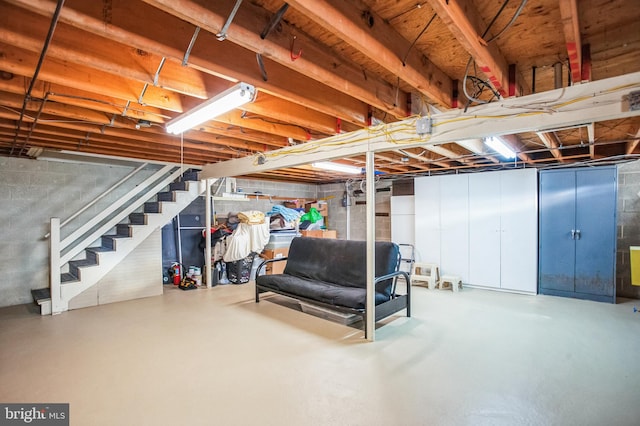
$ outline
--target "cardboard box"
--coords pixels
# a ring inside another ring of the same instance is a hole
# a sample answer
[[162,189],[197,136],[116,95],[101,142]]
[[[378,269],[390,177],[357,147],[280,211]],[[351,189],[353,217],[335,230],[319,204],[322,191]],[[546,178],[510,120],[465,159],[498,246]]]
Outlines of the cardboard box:
[[312,202],[314,203],[309,203],[305,204],[305,212],[309,212],[311,208],[315,208],[322,216],[327,216],[328,212],[328,204],[325,202]]
[[306,237],[325,238],[337,238],[337,231],[335,230],[301,230],[300,232],[302,236]]
[[296,199],[297,200],[288,200],[283,202],[284,207],[290,208],[294,209],[301,208],[301,201]]
[[[289,247],[282,248],[268,249],[262,252],[261,257],[265,259],[276,259],[288,256]],[[269,264],[266,267],[266,274],[282,274],[286,265],[286,261],[282,261]]]

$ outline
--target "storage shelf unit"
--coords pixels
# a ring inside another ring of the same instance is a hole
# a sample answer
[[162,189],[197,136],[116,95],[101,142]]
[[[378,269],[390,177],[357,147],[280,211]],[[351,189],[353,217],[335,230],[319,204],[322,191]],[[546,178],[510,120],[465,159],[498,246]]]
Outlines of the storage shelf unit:
[[617,198],[617,167],[597,167],[585,169],[571,169],[544,171],[540,172],[540,244],[539,289],[542,294],[561,296],[615,303],[616,210]]
[[535,169],[519,169],[463,175],[451,175],[419,178],[415,180],[415,231],[416,261],[439,264],[441,274],[459,275],[465,285],[516,292],[535,294],[537,290],[537,173]]

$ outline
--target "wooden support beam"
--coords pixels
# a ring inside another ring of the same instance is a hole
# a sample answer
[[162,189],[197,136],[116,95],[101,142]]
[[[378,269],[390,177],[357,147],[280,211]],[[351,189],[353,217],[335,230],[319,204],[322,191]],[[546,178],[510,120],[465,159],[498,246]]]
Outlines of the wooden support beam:
[[579,84],[582,80],[582,48],[577,0],[562,0],[558,2],[559,6],[564,35],[571,71],[572,84]]
[[591,51],[590,44],[586,44],[582,46],[582,73],[581,77],[583,82],[592,81],[592,68]]
[[[406,117],[407,93],[402,91],[398,92],[392,86],[373,75],[364,75],[359,67],[339,57],[332,51],[313,40],[283,20],[278,23],[278,31],[273,31],[264,39],[259,36],[272,15],[263,8],[245,1],[238,10],[226,34],[225,40],[239,45],[246,49],[260,54],[296,72],[302,73],[318,81],[345,92],[364,102],[400,118]],[[171,0],[142,0],[146,3],[172,14],[214,34],[218,33],[225,23],[228,12],[233,6],[236,0],[218,0],[214,2],[202,0],[185,0],[178,2]],[[295,60],[291,59],[292,41],[295,37],[295,45],[303,48],[303,54]],[[339,67],[340,73],[334,72]]]
[[[189,66],[199,70],[234,82],[240,80],[258,87],[262,91],[299,104],[333,117],[338,117],[362,127],[366,125],[368,105],[361,101],[300,73],[294,74],[287,68],[267,58],[263,59],[268,71],[268,81],[264,81],[257,70],[255,53],[231,43],[220,43],[212,33],[201,32],[189,58]],[[65,6],[60,13],[60,22],[67,23],[77,28],[132,47],[145,46],[145,51],[181,62],[194,31],[194,26],[144,3],[133,3],[126,0],[111,0],[112,15],[109,22],[104,22],[102,2],[76,2],[72,6]],[[50,17],[56,6],[56,2],[51,0],[7,0],[12,3],[36,13]]]
[[550,151],[551,153],[557,160],[562,161],[562,155],[559,148],[561,144],[559,139],[555,133],[556,132],[536,132],[537,135],[544,144]]
[[[66,86],[40,81],[34,83],[32,94],[32,99],[44,99],[47,94],[49,100],[75,106],[104,112],[108,114],[122,115],[137,120],[145,120],[155,123],[163,123],[169,118],[163,110],[148,106],[143,106],[135,102],[131,102],[127,105],[127,101],[108,96],[100,95]],[[0,79],[0,91],[20,95],[24,95],[30,81],[30,77],[18,75],[14,75],[10,80]]]
[[376,165],[377,171],[384,168],[402,172],[405,173],[409,171],[410,164],[399,165],[395,163],[400,163],[399,160],[390,156],[385,153],[376,153],[374,158],[387,162],[387,164],[383,164],[376,161]]
[[519,136],[510,134],[502,135],[501,134],[500,138],[509,144],[516,153],[519,159],[525,163],[532,164],[532,159],[526,153],[522,152],[526,150],[525,146],[522,142]]
[[[451,107],[452,79],[422,55],[415,50],[409,50],[410,43],[396,32],[390,25],[357,0],[348,1],[340,0],[329,0],[320,2],[316,0],[291,0],[287,3],[359,51],[363,54],[425,95],[433,102],[440,106],[447,108]],[[410,51],[404,65],[400,55]],[[362,16],[366,10],[368,19],[363,21]]]
[[[66,61],[53,58],[48,58],[43,64],[39,74],[39,79],[60,85],[74,87],[78,89],[133,102],[137,102],[144,87],[143,83],[122,78],[106,72],[79,65],[71,65]],[[32,75],[38,61],[39,55],[35,53],[0,42],[0,68],[15,74],[26,75]],[[183,112],[182,97],[178,94],[154,87],[148,87],[144,95],[143,104],[175,112]]]
[[[115,76],[124,78],[200,99],[207,99],[227,89],[231,82],[181,65],[173,59],[163,61],[162,57],[112,41],[91,33],[84,32],[82,38],[78,41],[78,31],[67,24],[61,23],[56,30],[56,43],[51,44],[47,54],[49,58],[53,58],[108,72]],[[16,6],[7,6],[7,14],[0,15],[0,40],[17,47],[36,53],[41,49],[41,40],[45,38],[48,21],[45,17],[31,14]],[[249,103],[243,109],[261,115],[309,128],[326,135],[332,134],[330,124],[335,118],[311,109],[262,93],[260,96],[262,103]],[[200,102],[184,98],[184,108],[189,109]],[[276,109],[271,107],[277,102],[280,108]],[[161,62],[161,72],[157,73]],[[146,103],[146,91],[143,99]]]
[[591,123],[587,124],[587,128],[589,147],[589,154],[591,159],[595,159],[595,123]]
[[308,142],[302,152],[299,147],[284,148],[280,150],[203,167],[201,178],[232,176],[255,173],[317,161],[352,157],[366,151],[383,151],[427,145],[436,145],[461,140],[508,134],[515,134],[534,131],[543,132],[593,121],[596,122],[640,116],[640,111],[631,111],[622,107],[623,100],[631,92],[640,88],[640,72],[630,74],[517,98],[506,99],[502,102],[485,104],[469,108],[467,113],[458,109],[432,115],[434,133],[420,137],[416,132],[416,118],[400,122]]
[[[107,114],[89,109],[67,105],[57,102],[46,102],[42,110],[46,114],[50,114],[50,120],[55,121],[61,117],[95,125],[132,129],[136,128],[136,123],[120,116]],[[278,148],[289,145],[282,137],[276,138],[264,133],[246,130],[231,132],[223,128],[212,130],[220,135],[237,136],[240,140],[235,141],[227,140],[229,146],[243,147],[247,146],[246,139],[253,140],[261,143],[258,145],[254,143],[253,150],[263,150],[267,147],[274,147]],[[3,98],[3,103],[19,110],[22,106],[22,96],[0,92]],[[31,101],[26,104],[27,111],[35,113],[40,109],[40,101]],[[200,138],[207,137],[198,132],[185,132],[187,138],[195,137]],[[163,137],[171,138],[175,140],[176,136],[166,134],[163,130],[157,129],[156,132]],[[13,114],[17,119],[18,113]],[[205,129],[212,129],[208,125]],[[222,140],[216,143],[224,143]],[[215,140],[215,136],[210,139]]]
[[[398,154],[412,158],[425,163],[428,165],[431,164],[446,168],[452,166],[448,163],[431,159],[422,155],[416,154],[408,150],[395,150]],[[425,170],[431,170],[431,167],[426,167]]]
[[424,145],[423,147],[428,150],[434,153],[453,160],[457,161],[461,163],[466,163],[470,161],[464,158],[460,155],[444,147],[436,145]]
[[629,155],[633,154],[636,148],[640,142],[640,128],[639,128],[636,133],[634,139],[631,140],[627,142],[626,150],[626,154]]
[[469,0],[459,0],[455,1],[443,0],[431,0],[430,4],[444,23],[464,48],[473,58],[496,90],[504,97],[508,96],[509,81],[508,64],[495,44],[488,44],[482,39],[481,34],[486,25],[482,20],[473,3]]

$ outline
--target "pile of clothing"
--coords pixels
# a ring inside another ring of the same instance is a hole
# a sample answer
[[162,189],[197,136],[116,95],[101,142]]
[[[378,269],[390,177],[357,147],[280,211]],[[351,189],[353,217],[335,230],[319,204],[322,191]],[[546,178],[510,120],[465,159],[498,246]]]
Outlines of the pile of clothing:
[[246,258],[252,253],[261,253],[268,242],[270,237],[269,224],[265,219],[265,214],[259,211],[246,211],[238,213],[239,222],[231,235],[227,237],[226,251],[223,256],[224,262],[234,262]]
[[274,205],[271,210],[266,214],[269,218],[269,230],[290,230],[295,229],[299,221],[303,211],[286,207],[281,205]]

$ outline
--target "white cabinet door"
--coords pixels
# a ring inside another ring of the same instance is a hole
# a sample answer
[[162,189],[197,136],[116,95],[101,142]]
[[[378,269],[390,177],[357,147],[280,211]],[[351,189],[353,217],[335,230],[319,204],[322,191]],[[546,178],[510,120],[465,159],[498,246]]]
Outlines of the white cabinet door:
[[441,250],[440,267],[441,274],[455,275],[461,277],[463,282],[468,282],[469,276],[469,241],[468,237],[469,229],[469,198],[468,175],[456,175],[443,177],[440,182],[440,219],[441,225],[440,246]]
[[416,178],[414,182],[415,200],[414,198],[415,212],[415,254],[417,262],[435,263],[440,264],[440,188],[440,180],[443,178],[437,177],[426,177]]
[[501,264],[501,172],[488,172],[469,175],[469,284],[487,287],[500,288],[501,276],[500,272]]
[[537,266],[538,230],[537,181],[537,169],[522,169],[520,170],[499,172],[502,174],[501,185],[502,200],[501,211],[501,287],[505,289],[533,293],[537,293]]
[[438,263],[442,274],[459,275],[466,284],[530,293],[536,293],[537,285],[537,173],[535,169],[514,170],[450,176],[427,177],[415,179],[415,241],[417,261]]
[[[391,232],[391,237],[392,241],[398,244],[409,244],[414,245],[415,228],[414,209],[415,211],[414,200],[414,196],[392,196],[390,200]],[[403,257],[407,257],[404,252],[403,253]]]

